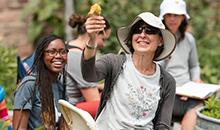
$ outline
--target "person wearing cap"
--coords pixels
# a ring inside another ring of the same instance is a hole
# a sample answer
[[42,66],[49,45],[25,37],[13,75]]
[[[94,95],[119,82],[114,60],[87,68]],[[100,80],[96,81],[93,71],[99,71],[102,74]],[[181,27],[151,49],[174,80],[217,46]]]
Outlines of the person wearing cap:
[[122,47],[126,53],[122,53],[119,55],[110,53],[103,56],[99,59],[95,61],[96,49],[96,43],[94,42],[98,33],[104,29],[105,23],[102,16],[90,16],[87,20],[85,24],[86,29],[91,39],[87,43],[83,53],[81,67],[84,79],[91,82],[96,82],[105,79],[105,85],[103,90],[99,107],[96,117],[96,122],[99,129],[102,130],[106,129],[111,130],[119,130],[124,129],[128,130],[132,129],[139,130],[169,130],[170,126],[175,94],[175,79],[155,62],[159,61],[169,56],[175,48],[175,38],[173,34],[167,30],[161,20],[153,14],[149,12],[144,12],[135,17],[129,26],[122,27],[117,30],[117,37]]
[[[160,63],[174,78],[176,81],[176,85],[177,87],[182,85],[190,81],[201,82],[200,75],[200,70],[196,47],[195,40],[191,33],[187,32],[186,31],[188,23],[188,21],[190,18],[186,10],[186,3],[182,0],[163,0],[163,1],[160,6],[160,17],[168,30],[169,30],[175,35],[177,42],[176,47],[174,51],[169,58],[167,58],[161,62]],[[195,125],[196,121],[196,113],[195,111],[198,106],[200,106],[201,101],[185,97],[180,96],[176,96],[173,114],[174,117],[183,117],[181,123],[182,130],[194,130]]]

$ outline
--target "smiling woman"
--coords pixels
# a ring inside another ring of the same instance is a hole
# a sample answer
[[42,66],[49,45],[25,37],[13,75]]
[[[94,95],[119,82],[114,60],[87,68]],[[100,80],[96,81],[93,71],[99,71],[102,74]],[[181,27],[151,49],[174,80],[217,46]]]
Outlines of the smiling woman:
[[[171,75],[158,65],[155,61],[161,60],[169,56],[175,48],[175,38],[173,34],[167,30],[161,20],[153,14],[149,12],[143,12],[134,18],[133,22],[129,25],[118,29],[117,34],[118,39],[123,48],[129,54],[121,53],[120,55],[112,54],[103,55],[100,59],[95,60],[96,51],[97,47],[92,49],[88,47],[85,48],[81,59],[82,73],[85,80],[95,82],[105,79],[105,84],[96,118],[97,127],[101,130],[108,129],[108,130],[131,129],[166,130],[170,129],[169,127],[171,119],[171,113],[173,108],[175,91],[175,82]],[[104,24],[103,17],[99,16],[90,16],[87,20],[85,24],[86,29],[89,34],[90,38],[88,42],[89,46],[94,46],[97,33],[103,30],[105,26]]]
[[14,103],[13,128],[14,130],[21,129],[27,129],[32,130],[36,128],[44,128],[50,130],[52,130],[63,124],[59,124],[60,119],[62,119],[58,109],[58,99],[65,99],[65,88],[58,79],[58,74],[66,72],[64,70],[67,60],[67,55],[68,51],[62,39],[55,35],[48,35],[41,38],[38,43],[36,49],[33,67],[32,66],[31,71],[32,75],[25,77],[18,86],[15,92]]

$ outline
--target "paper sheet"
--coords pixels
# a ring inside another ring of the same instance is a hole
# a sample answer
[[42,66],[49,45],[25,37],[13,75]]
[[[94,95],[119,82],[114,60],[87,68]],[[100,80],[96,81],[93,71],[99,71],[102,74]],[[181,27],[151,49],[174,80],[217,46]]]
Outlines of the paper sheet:
[[209,96],[215,92],[220,89],[220,85],[213,84],[201,83],[189,82],[181,86],[176,88],[176,94],[190,97],[194,98],[203,99],[207,98]]

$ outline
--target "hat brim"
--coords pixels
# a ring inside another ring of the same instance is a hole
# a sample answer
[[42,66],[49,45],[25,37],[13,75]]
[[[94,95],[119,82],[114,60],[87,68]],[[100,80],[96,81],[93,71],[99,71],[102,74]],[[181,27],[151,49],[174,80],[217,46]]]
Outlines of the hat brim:
[[160,14],[159,17],[159,18],[163,20],[164,19],[164,15],[169,14],[169,13],[172,14],[180,15],[184,15],[188,21],[190,18],[190,17],[186,12],[184,13],[185,12],[180,12],[173,10],[167,10],[167,11]]
[[[154,59],[155,61],[159,61],[164,59],[170,56],[170,54],[174,51],[176,44],[175,36],[169,31],[165,29],[160,29],[162,34],[164,44],[164,48],[162,52],[159,56]],[[132,26],[142,18],[140,18],[139,17],[135,19],[130,25],[126,27],[122,27],[117,30],[117,37],[120,44],[123,49],[126,53],[130,53],[130,51],[125,42],[126,38],[127,38],[129,33]]]

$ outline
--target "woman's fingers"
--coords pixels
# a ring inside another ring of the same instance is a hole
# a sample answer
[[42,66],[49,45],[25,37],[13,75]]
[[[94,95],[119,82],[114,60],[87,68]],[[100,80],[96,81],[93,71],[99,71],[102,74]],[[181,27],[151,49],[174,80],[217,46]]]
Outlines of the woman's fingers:
[[96,33],[101,31],[104,30],[104,27],[99,26],[93,27],[95,26],[89,26],[86,28],[88,33]]
[[104,30],[105,26],[105,22],[103,18],[104,17],[98,16],[92,16],[88,18],[85,24],[86,29],[88,33],[97,33],[103,30]]

